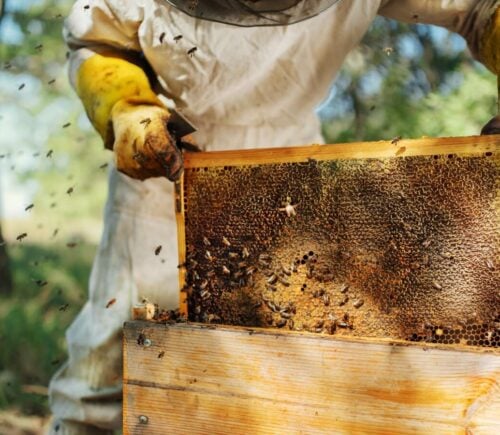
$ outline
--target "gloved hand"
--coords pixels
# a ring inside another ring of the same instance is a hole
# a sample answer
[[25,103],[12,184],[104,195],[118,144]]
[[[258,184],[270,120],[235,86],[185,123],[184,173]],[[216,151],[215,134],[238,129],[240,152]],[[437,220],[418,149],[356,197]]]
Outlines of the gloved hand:
[[166,176],[169,180],[174,181],[178,179],[182,172],[183,164],[182,154],[166,127],[169,116],[169,112],[165,108],[153,105],[142,104],[130,99],[121,100],[113,106],[111,113],[111,119],[114,135],[113,148],[116,158],[116,166],[118,170],[134,178],[142,180],[151,177]]
[[175,139],[171,137],[167,128],[169,112],[152,90],[146,73],[139,66],[125,58],[122,53],[107,52],[93,55],[84,61],[77,72],[76,83],[76,90],[82,101],[90,120],[103,139],[106,147],[114,151],[117,169],[134,178],[142,180],[151,177],[165,176],[174,182],[181,175],[183,161],[181,151],[177,148]]

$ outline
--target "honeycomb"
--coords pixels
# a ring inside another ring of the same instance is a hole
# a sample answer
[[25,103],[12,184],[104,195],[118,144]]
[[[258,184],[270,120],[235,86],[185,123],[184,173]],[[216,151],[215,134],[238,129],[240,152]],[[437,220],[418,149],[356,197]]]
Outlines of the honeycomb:
[[198,322],[281,328],[347,336],[379,337],[455,345],[500,347],[499,219],[498,210],[498,159],[494,153],[473,156],[445,155],[368,159],[352,159],[254,165],[194,168],[185,170],[183,187],[184,221],[186,238],[185,281],[189,320]]

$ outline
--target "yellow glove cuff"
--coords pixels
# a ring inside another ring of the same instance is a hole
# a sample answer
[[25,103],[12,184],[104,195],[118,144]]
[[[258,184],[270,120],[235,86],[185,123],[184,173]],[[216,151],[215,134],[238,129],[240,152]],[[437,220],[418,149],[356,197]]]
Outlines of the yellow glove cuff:
[[127,102],[125,106],[132,105],[151,105],[165,107],[152,90],[146,73],[137,65],[124,59],[113,53],[112,55],[95,54],[83,62],[77,73],[76,82],[76,90],[83,104],[90,121],[103,139],[107,148],[112,148],[114,134],[111,119],[111,114],[114,106],[119,102]]
[[479,49],[481,60],[491,71],[498,75],[500,74],[500,7],[498,7],[487,24],[487,25],[480,40]]

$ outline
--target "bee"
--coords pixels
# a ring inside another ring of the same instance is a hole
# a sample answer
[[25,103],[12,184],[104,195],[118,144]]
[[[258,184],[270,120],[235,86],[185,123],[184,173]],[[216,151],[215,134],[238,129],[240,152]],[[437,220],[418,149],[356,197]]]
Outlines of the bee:
[[144,126],[146,129],[151,122],[151,119],[150,118],[146,118],[142,120],[141,119],[140,124],[144,124]]
[[358,309],[359,308],[364,304],[364,300],[362,299],[358,299],[353,302],[353,304],[354,308]]
[[18,89],[19,91],[23,89],[25,87],[25,83],[21,83],[23,84],[19,85]]
[[391,144],[395,145],[399,144],[398,143],[402,138],[401,136],[397,136],[395,137],[391,140]]
[[67,303],[62,305],[57,309],[60,311],[66,311],[69,306],[69,303]]
[[196,51],[197,51],[197,47],[194,47],[190,49],[187,52],[188,56],[193,57]]
[[16,238],[17,241],[21,241],[25,238],[26,238],[28,234],[27,233],[23,233],[19,235]]
[[179,34],[180,35],[176,35],[173,39],[176,43],[181,39],[182,39],[183,36]]
[[162,32],[160,36],[159,35],[159,40],[160,44],[162,44],[166,34],[165,32]]
[[284,319],[290,319],[293,315],[292,313],[282,310],[280,312],[280,316]]
[[207,290],[203,290],[200,294],[201,298],[204,299],[208,299],[211,295],[209,291]]
[[324,295],[323,296],[323,301],[325,306],[329,306],[330,304],[330,299],[328,295],[326,294]]
[[84,10],[88,10],[90,7],[90,5],[85,5],[84,8]]
[[228,275],[231,273],[229,269],[224,265],[223,264],[222,269],[223,274]]
[[162,249],[162,245],[160,245],[156,247],[154,251],[154,252],[157,257],[160,253]]
[[52,157],[53,151],[54,150],[49,150],[46,154],[46,158],[48,158]]
[[203,290],[207,287],[208,283],[208,280],[204,279],[206,280],[203,280],[199,287],[201,289],[199,290]]
[[278,279],[277,275],[273,273],[272,273],[270,277],[267,279],[267,283],[270,284],[275,284]]
[[66,193],[69,195],[71,195],[74,191],[74,187],[71,187],[67,189]]
[[116,301],[116,298],[113,298],[109,300],[106,305],[106,309],[107,309],[113,305]]
[[33,203],[31,204],[26,207],[25,206],[25,211],[29,211],[29,210],[33,209],[34,205]]
[[349,301],[349,297],[347,295],[339,302],[339,306],[344,306]]
[[231,245],[231,244],[227,238],[223,236],[222,238],[222,242],[226,247],[230,247]]
[[62,127],[62,128],[66,128],[70,126],[71,124],[71,122],[69,122],[65,123]]
[[253,266],[249,266],[251,267],[246,268],[245,272],[247,276],[248,275],[252,275],[256,270],[257,269]]
[[239,267],[237,268],[244,269],[247,267],[247,263],[244,261],[240,261],[242,262],[238,262],[237,266]]
[[285,319],[281,319],[276,322],[276,327],[280,328],[284,327],[287,323],[287,320]]
[[229,252],[228,255],[229,258],[235,260],[233,259],[237,259],[239,256],[239,254],[235,252]]
[[495,266],[492,260],[491,259],[487,259],[486,261],[486,265],[488,268],[488,269],[492,271],[495,270]]
[[441,290],[442,288],[441,284],[434,280],[432,282],[433,287],[437,289],[437,290]]
[[291,217],[296,216],[296,212],[295,207],[296,209],[297,204],[292,204],[292,202],[291,197],[287,196],[285,203],[285,206],[281,208],[279,208],[279,211],[282,211],[286,213],[287,215],[287,217]]
[[349,289],[349,285],[345,283],[343,283],[340,289],[341,294],[342,293],[346,293]]
[[242,258],[244,258],[244,259],[249,257],[250,255],[248,249],[244,246],[242,249]]
[[290,282],[283,276],[278,275],[278,279],[280,283],[288,287],[289,285],[290,287]]
[[39,288],[40,286],[40,288],[45,286],[49,283],[47,281],[43,280],[39,280],[41,279],[35,281],[35,283],[36,283]]
[[271,261],[271,256],[267,254],[260,254],[259,257],[260,260],[268,262],[269,261]]
[[426,248],[429,247],[432,242],[432,240],[430,239],[426,239],[423,243],[422,241],[422,246]]
[[275,285],[268,283],[265,284],[267,290],[273,291],[273,292],[277,290],[277,287]]
[[211,255],[210,251],[206,250],[208,251],[205,251],[205,258],[210,261],[213,261],[214,259],[215,258]]
[[203,242],[205,246],[210,246],[211,244],[208,238],[207,237],[203,237]]
[[281,264],[281,269],[285,275],[291,276],[291,270],[286,268],[286,267]]
[[394,52],[394,49],[395,48],[387,46],[389,47],[384,47],[383,50],[386,55],[389,56]]
[[143,333],[139,333],[139,334],[137,338],[137,344],[141,346],[145,344],[146,337]]
[[158,359],[162,359],[164,357],[165,353],[165,351],[161,351],[158,355]]

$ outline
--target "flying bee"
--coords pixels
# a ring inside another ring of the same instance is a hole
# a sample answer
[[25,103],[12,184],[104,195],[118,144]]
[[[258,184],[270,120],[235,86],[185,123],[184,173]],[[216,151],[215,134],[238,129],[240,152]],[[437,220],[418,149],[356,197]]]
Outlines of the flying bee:
[[43,49],[43,44],[39,44],[33,48],[35,48],[35,50],[40,51]]
[[101,165],[100,164],[99,169],[100,169],[102,170],[106,168],[107,166],[108,168],[108,163],[105,163]]
[[65,303],[67,304],[64,304],[60,306],[59,306],[58,310],[61,311],[66,311],[69,306],[69,303]]
[[27,233],[23,233],[19,235],[16,238],[17,241],[21,241],[25,238],[26,238],[28,234]]
[[399,144],[398,143],[402,138],[401,136],[397,136],[395,137],[391,140],[391,144],[395,145]]
[[106,305],[106,309],[107,309],[113,305],[116,301],[116,298],[113,298],[109,300]]
[[29,204],[26,208],[25,206],[25,211],[29,211],[29,210],[33,209],[34,205],[33,203],[31,204]]
[[394,52],[394,48],[392,47],[384,47],[383,50],[386,55],[389,56]]
[[75,242],[69,242],[65,245],[69,248],[73,248],[77,246],[77,243]]
[[19,91],[23,89],[25,87],[25,83],[21,83],[23,84],[19,85],[18,89]]
[[157,257],[160,253],[162,249],[162,245],[160,245],[156,247],[154,251],[154,252]]
[[71,124],[71,122],[69,122],[65,123],[62,127],[62,128],[66,128],[70,126]]
[[38,287],[43,287],[47,285],[48,283],[47,281],[43,280],[38,279],[40,280],[35,280],[35,284],[36,283]]
[[67,189],[66,193],[69,195],[71,195],[74,191],[74,187],[71,187]]
[[50,150],[46,153],[46,158],[48,158],[52,157],[53,151],[52,149]]
[[193,57],[196,51],[197,51],[197,47],[194,47],[190,49],[187,52],[188,56]]
[[160,44],[162,44],[166,34],[165,32],[162,32],[160,36],[159,35],[159,40]]
[[165,353],[165,351],[161,351],[158,355],[158,359],[162,359],[164,357]]
[[179,34],[180,35],[176,35],[173,39],[176,43],[181,39],[182,39],[183,36]]
[[56,81],[56,79],[52,79],[46,83],[49,85],[50,85],[54,84]]

